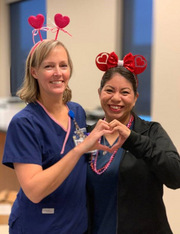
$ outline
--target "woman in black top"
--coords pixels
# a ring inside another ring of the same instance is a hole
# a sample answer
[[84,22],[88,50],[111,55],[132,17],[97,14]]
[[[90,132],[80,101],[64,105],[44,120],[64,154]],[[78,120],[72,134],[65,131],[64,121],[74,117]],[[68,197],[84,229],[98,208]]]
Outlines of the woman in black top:
[[[88,192],[89,222],[89,233],[98,234],[166,234],[172,233],[167,218],[163,198],[163,184],[172,189],[176,189],[180,187],[180,157],[174,145],[166,132],[159,123],[145,121],[138,117],[132,110],[138,98],[137,88],[138,84],[137,75],[145,70],[147,63],[145,57],[138,55],[134,56],[130,53],[124,57],[123,61],[119,61],[117,56],[114,52],[110,54],[102,53],[96,57],[96,64],[99,69],[105,71],[105,73],[102,78],[99,90],[99,96],[102,108],[105,113],[104,119],[98,122],[108,122],[109,126],[114,129],[113,133],[104,135],[100,140],[101,143],[115,150],[111,153],[97,150],[96,154],[91,154],[88,169],[88,176],[87,180]],[[93,125],[89,130],[93,130]]]

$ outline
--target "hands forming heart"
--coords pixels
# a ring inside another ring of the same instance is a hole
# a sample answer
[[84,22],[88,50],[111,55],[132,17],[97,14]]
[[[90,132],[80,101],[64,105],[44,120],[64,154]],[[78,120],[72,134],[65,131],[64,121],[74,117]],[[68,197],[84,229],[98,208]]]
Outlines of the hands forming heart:
[[[113,121],[109,123],[104,120],[99,120],[96,125],[92,132],[90,134],[85,140],[88,150],[92,150],[96,149],[110,152],[111,153],[120,148],[129,136],[131,131],[130,130],[127,126],[121,123],[117,120],[113,120]],[[118,136],[118,138],[117,142],[113,145],[109,147],[100,143],[100,140],[102,136],[106,136],[106,138],[110,137],[112,140],[114,136],[115,137],[113,143]]]
[[118,133],[118,139],[116,143],[117,144],[115,144],[111,147],[112,153],[115,149],[116,150],[121,147],[122,147],[122,146],[129,136],[131,132],[131,131],[128,126],[127,126],[123,124],[117,120],[113,120],[113,121],[109,123],[109,125],[113,132],[114,132]]

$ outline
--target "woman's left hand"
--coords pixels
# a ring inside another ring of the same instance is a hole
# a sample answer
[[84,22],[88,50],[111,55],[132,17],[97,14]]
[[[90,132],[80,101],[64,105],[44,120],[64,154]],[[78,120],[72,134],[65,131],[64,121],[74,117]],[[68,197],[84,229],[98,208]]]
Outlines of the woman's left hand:
[[117,150],[118,148],[122,147],[122,146],[129,136],[131,132],[131,131],[128,127],[117,120],[116,119],[112,121],[109,124],[110,128],[114,130],[112,131],[117,131],[119,133],[119,137],[117,143],[114,145],[113,146],[111,149],[113,150]]

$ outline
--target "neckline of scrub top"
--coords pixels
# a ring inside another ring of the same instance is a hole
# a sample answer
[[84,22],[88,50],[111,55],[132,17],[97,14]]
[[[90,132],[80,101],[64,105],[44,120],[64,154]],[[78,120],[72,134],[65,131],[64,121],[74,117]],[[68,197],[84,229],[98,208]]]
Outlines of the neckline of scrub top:
[[[61,124],[57,121],[56,120],[48,111],[42,103],[40,103],[37,99],[36,101],[43,109],[50,118],[57,124],[66,132],[66,136],[63,144],[62,149],[60,154],[63,154],[64,152],[64,151],[66,144],[67,141],[70,133],[71,125],[71,119],[68,114],[68,127],[67,131],[62,125],[61,127]],[[66,104],[67,109],[69,110],[68,106]]]

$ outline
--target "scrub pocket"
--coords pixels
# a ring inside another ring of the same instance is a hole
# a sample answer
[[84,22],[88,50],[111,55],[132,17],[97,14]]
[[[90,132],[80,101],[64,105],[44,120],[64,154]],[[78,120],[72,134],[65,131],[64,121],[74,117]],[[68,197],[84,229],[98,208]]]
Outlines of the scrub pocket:
[[9,223],[9,234],[20,234],[24,233],[22,231],[21,224],[22,226],[21,213],[19,206],[18,207],[16,200],[15,203],[13,205],[12,210],[10,215],[8,225]]

